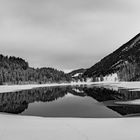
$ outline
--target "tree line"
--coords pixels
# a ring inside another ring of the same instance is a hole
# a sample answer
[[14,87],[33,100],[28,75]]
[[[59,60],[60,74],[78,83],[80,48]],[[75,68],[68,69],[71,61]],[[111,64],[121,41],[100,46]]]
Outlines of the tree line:
[[66,74],[62,71],[57,70],[53,68],[37,68],[37,69],[30,67],[29,66],[28,62],[21,58],[12,56],[8,57],[9,56],[0,55],[0,83],[1,85],[6,84],[33,84],[35,83],[40,84],[57,82],[70,82],[71,80],[71,76]]

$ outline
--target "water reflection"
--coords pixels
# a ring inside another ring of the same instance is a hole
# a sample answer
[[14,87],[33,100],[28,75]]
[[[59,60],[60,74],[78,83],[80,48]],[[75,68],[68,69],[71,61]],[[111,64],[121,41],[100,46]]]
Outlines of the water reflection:
[[[94,118],[109,117],[134,116],[139,116],[140,114],[140,104],[135,104],[135,102],[132,102],[133,100],[140,99],[140,92],[136,91],[129,91],[125,89],[123,89],[113,90],[113,88],[101,87],[93,85],[93,86],[86,87],[88,86],[78,86],[54,87],[40,88],[29,90],[15,92],[7,93],[1,93],[0,96],[0,112],[12,113],[17,114],[30,115],[48,117],[90,117]],[[129,105],[128,103],[129,100]]]
[[26,109],[27,109],[29,104],[35,102],[40,102],[38,101],[45,102],[50,102],[58,99],[64,97],[67,92],[67,91],[69,88],[70,87],[58,88],[60,87],[57,87],[53,88],[41,88],[29,90],[15,92],[7,93],[1,93],[0,96],[0,111],[2,112],[13,113],[18,114],[22,112]]

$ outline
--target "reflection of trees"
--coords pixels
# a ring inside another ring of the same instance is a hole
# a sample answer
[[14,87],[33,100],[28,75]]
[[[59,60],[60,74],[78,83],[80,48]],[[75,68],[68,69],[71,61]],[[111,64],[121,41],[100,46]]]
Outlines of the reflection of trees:
[[[94,87],[90,88],[84,87],[85,88],[78,87],[79,91],[82,90],[84,91],[83,97],[86,93],[86,96],[89,96],[95,99],[100,102],[111,101],[109,100],[120,101],[126,101],[131,100],[140,99],[140,92],[133,92],[123,89],[118,90],[120,91],[116,91],[108,89],[102,87],[98,88],[100,87]],[[140,113],[140,106],[138,105],[129,105],[119,104],[119,105],[112,102],[112,104],[107,105],[105,105],[109,108],[117,112],[122,115],[125,115],[136,114]],[[79,95],[80,97],[82,93],[82,92]],[[75,94],[76,95],[78,95],[78,94],[79,93]]]
[[41,101],[42,102],[48,102],[56,100],[59,98],[64,97],[67,93],[67,91],[69,87],[62,87],[64,88],[57,87],[53,88],[49,87],[51,88],[41,88],[29,90],[22,91],[11,93],[6,93],[0,94],[0,111],[2,112],[13,113],[17,114],[22,112],[27,108],[29,103],[37,102]]
[[138,114],[140,113],[140,106],[138,105],[119,105],[117,106],[111,106],[107,107],[115,111],[124,116],[125,115]]
[[100,102],[108,101],[110,100],[125,101],[131,100],[140,99],[140,92],[136,92],[136,91],[134,92],[123,89],[121,89],[118,91],[112,90],[102,87],[89,87],[91,88],[85,87],[77,87],[75,88],[80,90],[78,91],[82,91],[80,94],[78,93],[74,93],[78,95],[82,94],[82,92],[83,92],[84,95],[89,96],[95,99]]
[[67,91],[76,96],[79,96],[84,97],[88,95],[84,92],[82,87],[75,87],[73,88],[69,88],[69,91]]
[[[87,96],[89,96],[99,101],[100,102],[111,100],[119,100],[124,96],[121,94],[116,91],[110,90],[100,87],[101,88],[97,87],[91,87],[93,88],[84,87],[82,88],[82,89],[86,95]],[[81,87],[79,87],[79,90],[81,90]]]
[[[13,113],[17,114],[22,112],[26,109],[28,108],[28,104],[35,102],[51,102],[63,97],[68,93],[70,93],[76,96],[79,96],[83,97],[88,96],[95,99],[100,102],[111,101],[109,100],[120,101],[125,101],[129,100],[140,99],[140,95],[139,92],[132,92],[122,89],[118,91],[115,91],[101,87],[84,87],[76,86],[74,87],[68,86],[66,87],[54,87],[40,88],[29,90],[21,91],[17,92],[5,93],[0,94],[0,111],[2,112]],[[111,103],[113,104],[105,105],[109,108],[123,115],[131,114],[140,113],[140,108],[139,106],[129,105],[116,105],[115,103]]]
[[140,99],[140,92],[138,91],[131,91],[124,89],[120,89],[119,91],[123,96],[122,100],[125,101],[131,100]]

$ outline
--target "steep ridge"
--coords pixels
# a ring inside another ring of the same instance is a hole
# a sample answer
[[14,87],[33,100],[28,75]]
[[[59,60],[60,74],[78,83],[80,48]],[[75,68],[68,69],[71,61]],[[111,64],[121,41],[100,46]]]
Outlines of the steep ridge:
[[86,70],[84,74],[83,73],[83,77],[89,77],[93,79],[93,81],[101,81],[105,80],[109,76],[111,77],[113,74],[114,79],[111,80],[118,81],[116,80],[123,81],[129,81],[140,80],[140,34],[137,35],[125,44],[123,45],[118,49],[112,53],[105,57],[100,61],[90,68]]

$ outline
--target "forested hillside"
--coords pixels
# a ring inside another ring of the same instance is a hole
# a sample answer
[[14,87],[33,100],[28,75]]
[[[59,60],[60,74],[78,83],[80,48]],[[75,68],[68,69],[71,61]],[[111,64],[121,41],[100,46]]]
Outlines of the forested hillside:
[[115,73],[117,74],[119,81],[133,81],[140,80],[140,34],[137,35],[125,44],[123,45],[118,49],[104,58],[100,61],[90,68],[86,70],[86,71],[83,75],[83,77],[92,77],[94,81],[95,79],[96,81],[97,76],[98,78],[99,76],[101,81],[105,76],[114,74]]
[[45,83],[60,82],[67,82],[71,81],[71,77],[63,72],[52,68],[37,68],[37,69],[29,67],[28,62],[20,58],[16,57],[11,57],[0,55],[0,84],[22,84],[37,83],[41,84]]

